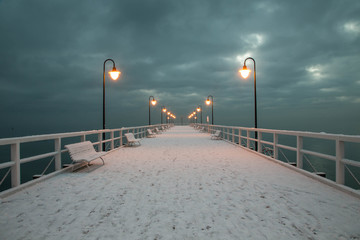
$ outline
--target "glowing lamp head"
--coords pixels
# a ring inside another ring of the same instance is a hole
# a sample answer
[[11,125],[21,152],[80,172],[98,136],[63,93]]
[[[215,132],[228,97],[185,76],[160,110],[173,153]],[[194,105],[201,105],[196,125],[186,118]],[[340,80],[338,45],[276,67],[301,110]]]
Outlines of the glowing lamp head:
[[155,106],[157,102],[154,98],[151,102],[152,105]]
[[116,80],[118,79],[121,73],[122,72],[118,71],[115,67],[113,67],[112,71],[109,72],[109,74],[111,78],[111,79]]
[[197,111],[200,112],[201,110],[200,106],[199,108],[198,106]]
[[211,100],[209,98],[205,101],[206,105],[210,105],[211,104]]
[[241,75],[243,78],[247,78],[249,75],[251,71],[251,70],[246,67],[246,66],[245,64],[241,70],[239,70],[239,71]]
[[162,111],[165,113],[167,111],[166,107],[165,109],[164,107]]
[[167,115],[170,115],[171,113],[172,112],[167,112]]

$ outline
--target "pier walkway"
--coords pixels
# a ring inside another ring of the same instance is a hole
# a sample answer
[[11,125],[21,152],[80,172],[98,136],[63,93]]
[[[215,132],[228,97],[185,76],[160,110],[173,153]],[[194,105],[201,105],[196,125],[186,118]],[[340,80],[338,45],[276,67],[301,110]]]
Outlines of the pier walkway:
[[360,239],[360,200],[260,156],[220,140],[210,140],[209,134],[198,132],[187,126],[170,129],[154,138],[144,139],[140,147],[126,147],[112,152],[104,157],[105,165],[96,159],[89,173],[86,168],[80,171],[61,174],[30,187],[4,199],[0,205],[0,239],[158,239],[347,239]]

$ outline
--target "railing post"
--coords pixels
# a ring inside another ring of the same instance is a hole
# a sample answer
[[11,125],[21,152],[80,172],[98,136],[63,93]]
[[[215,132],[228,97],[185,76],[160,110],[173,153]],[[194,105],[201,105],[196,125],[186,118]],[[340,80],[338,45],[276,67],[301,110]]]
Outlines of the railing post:
[[297,167],[301,169],[303,168],[303,155],[302,151],[303,147],[303,137],[301,136],[297,136]]
[[250,138],[249,140],[250,136],[249,137],[250,134],[248,129],[246,130],[247,132],[247,148],[250,148]]
[[86,135],[82,135],[80,141],[81,139],[81,143],[82,142],[86,141]]
[[229,140],[230,136],[230,128],[226,128],[227,132],[227,139],[229,142],[230,138]]
[[61,169],[61,138],[56,138],[54,144],[55,144],[55,148],[54,148],[57,153],[55,156],[55,171],[57,171]]
[[110,134],[111,143],[110,148],[112,151],[114,148],[114,131],[111,131]]
[[233,144],[235,141],[235,137],[234,128],[232,128],[232,140]]
[[103,140],[102,137],[102,133],[98,133],[98,142],[99,142],[98,146],[99,152],[101,151],[105,151],[105,149],[103,149],[103,143],[102,145]]
[[123,140],[122,131],[121,129],[119,134],[120,136],[120,147],[124,146],[123,145]]
[[278,146],[277,148],[278,140],[278,134],[274,133],[273,134],[273,155],[274,159],[278,159]]
[[20,144],[18,141],[17,143],[11,144],[11,161],[15,162],[14,163],[14,164],[11,168],[11,183],[12,187],[15,187],[20,185],[21,184],[20,175]]
[[345,182],[345,170],[344,165],[342,162],[342,161],[344,157],[344,142],[337,139],[336,142],[336,183],[340,184],[344,184]]
[[258,142],[257,146],[258,144],[258,149],[257,149],[259,153],[262,153],[262,142],[261,144],[262,136],[262,132],[258,131],[258,140],[257,138]]

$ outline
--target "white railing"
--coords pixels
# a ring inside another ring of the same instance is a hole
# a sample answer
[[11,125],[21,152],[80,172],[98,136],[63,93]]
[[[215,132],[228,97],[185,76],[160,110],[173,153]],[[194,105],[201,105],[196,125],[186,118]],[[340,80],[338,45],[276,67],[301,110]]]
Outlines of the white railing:
[[[347,165],[360,168],[360,161],[351,160],[345,158],[345,144],[356,144],[360,143],[360,136],[333,134],[296,131],[278,130],[229,126],[201,124],[195,124],[194,128],[204,128],[204,130],[210,133],[220,130],[222,134],[221,137],[224,140],[253,150],[257,148],[258,153],[266,154],[270,151],[270,156],[275,159],[279,160],[279,153],[284,149],[292,151],[296,153],[296,161],[293,165],[302,169],[303,167],[304,160],[308,160],[305,155],[313,156],[335,162],[335,179],[336,183],[344,185],[345,183],[345,168],[349,170],[352,176],[359,184],[359,182],[347,167]],[[328,140],[334,142],[333,148],[334,148],[335,155],[323,153],[319,151],[304,149],[304,138]],[[284,143],[280,144],[279,141],[279,136],[291,136],[296,137],[296,144],[293,145]],[[256,131],[258,134],[258,139],[254,138]],[[266,134],[267,136],[267,140],[262,136]]]
[[[58,171],[62,169],[64,156],[63,154],[67,152],[63,145],[84,141],[91,141],[91,136],[94,140],[94,134],[96,140],[92,142],[94,146],[97,146],[98,151],[103,151],[103,144],[107,144],[109,147],[105,149],[110,151],[120,147],[124,146],[126,139],[124,136],[125,133],[132,132],[136,138],[144,138],[147,134],[147,129],[151,129],[162,126],[169,127],[169,124],[158,124],[160,125],[141,126],[116,129],[97,130],[76,132],[43,135],[20,137],[0,139],[0,146],[10,146],[10,159],[3,159],[4,156],[0,156],[2,158],[0,162],[0,169],[9,169],[4,176],[0,176],[0,185],[10,173],[11,179],[11,188],[16,187],[22,184],[21,180],[22,164],[48,158],[53,158],[55,171]],[[21,145],[25,143],[31,143],[40,142],[42,141],[49,141],[53,142],[53,151],[31,156],[21,158],[22,149]],[[105,139],[103,139],[103,133],[105,133]],[[74,138],[78,138],[75,141]],[[50,162],[48,166],[52,163]]]

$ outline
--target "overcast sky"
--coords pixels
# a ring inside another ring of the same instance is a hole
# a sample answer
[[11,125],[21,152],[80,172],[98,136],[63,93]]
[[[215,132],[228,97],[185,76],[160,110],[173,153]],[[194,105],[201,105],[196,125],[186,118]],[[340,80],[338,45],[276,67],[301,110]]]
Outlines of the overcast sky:
[[[160,106],[166,106],[177,116],[177,120],[188,115],[199,103],[204,107],[203,118],[211,114],[210,109],[203,103],[208,95],[214,95],[214,119],[216,124],[253,127],[254,117],[253,74],[245,81],[237,73],[247,56],[256,59],[258,106],[258,127],[267,128],[331,132],[336,133],[360,134],[360,0],[270,0],[184,1],[91,0],[0,0],[0,102],[1,106],[0,137],[70,131],[102,129],[102,85],[103,63],[108,57],[113,59],[123,75],[115,82],[106,76],[107,128],[116,128],[127,126],[146,125],[148,121],[148,101],[150,94],[158,100],[158,105],[152,110],[153,122],[160,123]],[[106,65],[107,72],[113,67],[109,61]],[[253,63],[247,60],[247,66],[253,70]]]

